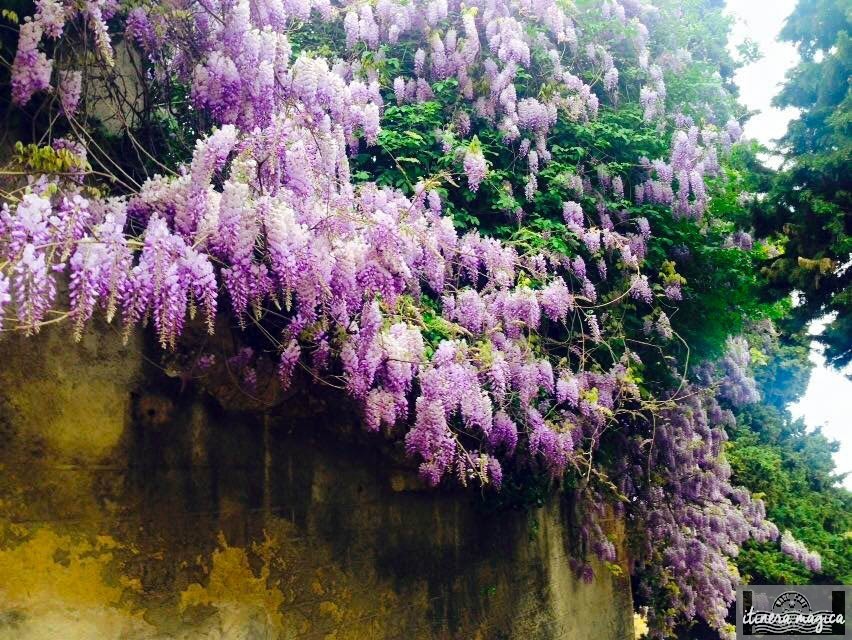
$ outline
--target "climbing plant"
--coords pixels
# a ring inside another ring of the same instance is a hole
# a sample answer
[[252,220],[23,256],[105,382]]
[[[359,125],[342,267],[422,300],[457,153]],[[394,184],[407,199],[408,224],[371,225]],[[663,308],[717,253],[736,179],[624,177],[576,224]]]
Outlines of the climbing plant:
[[[194,373],[225,364],[251,393],[270,360],[283,388],[299,379],[339,386],[359,405],[364,429],[400,440],[429,485],[540,487],[570,486],[579,496],[581,556],[571,562],[579,575],[592,579],[591,554],[614,569],[621,559],[601,523],[613,510],[626,521],[637,594],[656,638],[698,618],[728,637],[727,613],[739,575],[730,560],[748,539],[767,545],[780,533],[765,517],[764,503],[733,483],[724,445],[738,409],[759,399],[749,362],[762,354],[742,334],[785,313],[784,303],[763,294],[759,261],[771,248],[748,235],[747,166],[737,158],[742,111],[730,89],[733,64],[724,47],[727,24],[716,3],[704,1],[380,0],[374,3],[319,0],[189,0],[179,3],[39,0],[2,16],[17,38],[4,37],[11,118],[23,125],[5,179],[0,226],[0,309],[4,331],[38,332],[46,324],[65,321],[79,338],[96,313],[130,331],[149,325],[164,352],[187,350]],[[214,329],[223,316],[241,329],[244,341],[233,354],[211,353],[191,337]],[[819,570],[820,558],[786,533],[779,548],[810,572]]]

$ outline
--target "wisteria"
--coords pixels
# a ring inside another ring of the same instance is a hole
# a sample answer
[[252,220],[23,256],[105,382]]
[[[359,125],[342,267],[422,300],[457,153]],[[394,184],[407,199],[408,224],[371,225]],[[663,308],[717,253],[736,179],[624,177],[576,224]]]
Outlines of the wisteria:
[[2,330],[2,322],[4,307],[11,301],[10,286],[9,279],[4,275],[0,273],[0,330]]
[[464,172],[467,178],[468,184],[471,191],[476,192],[481,182],[485,177],[487,173],[487,163],[481,151],[474,148],[467,150],[464,156]]
[[[643,2],[602,2],[597,18],[621,26],[615,47],[584,41],[583,24],[554,0],[480,2],[379,0],[375,5],[315,0],[288,2],[187,2],[188,11],[141,5],[122,17],[127,33],[145,55],[154,82],[185,82],[192,107],[216,125],[196,140],[191,159],[119,196],[93,193],[79,176],[47,175],[32,178],[23,196],[0,211],[0,328],[36,332],[49,317],[69,316],[78,338],[98,309],[130,330],[151,323],[163,349],[178,349],[189,322],[213,332],[217,314],[230,313],[240,327],[256,326],[269,338],[279,384],[289,388],[306,368],[314,378],[336,381],[358,405],[365,429],[401,439],[428,485],[454,481],[500,487],[509,466],[522,463],[555,480],[572,471],[589,478],[603,438],[616,437],[621,454],[605,474],[617,488],[616,508],[643,523],[636,563],[646,568],[641,589],[657,589],[671,599],[651,623],[658,634],[671,630],[680,615],[722,628],[737,578],[726,561],[745,540],[777,538],[760,502],[732,486],[722,449],[731,415],[719,402],[736,405],[757,400],[746,341],[732,338],[718,367],[706,366],[704,379],[650,395],[636,383],[641,360],[628,343],[617,355],[609,344],[620,303],[644,320],[644,339],[664,345],[674,339],[672,307],[683,298],[684,281],[671,260],[661,273],[642,272],[653,236],[650,220],[623,212],[624,199],[667,207],[675,217],[701,221],[711,201],[704,178],[719,175],[719,156],[742,134],[736,122],[699,129],[688,116],[674,114],[668,159],[636,159],[642,179],[613,174],[604,165],[559,177],[575,195],[556,206],[557,231],[568,251],[523,248],[476,231],[460,232],[445,212],[440,189],[463,185],[472,199],[490,187],[491,160],[474,131],[490,126],[522,166],[526,202],[535,202],[553,154],[547,138],[559,121],[585,122],[598,116],[602,99],[617,100],[622,76],[614,52],[625,46],[634,54],[645,119],[667,127],[664,69],[687,63],[681,53],[651,60],[650,39],[656,8]],[[433,100],[438,83],[452,78],[463,105],[437,136],[450,169],[407,190],[352,178],[351,156],[378,148],[386,104],[407,105]],[[35,16],[23,23],[12,71],[12,98],[23,106],[40,92],[56,91],[66,118],[80,109],[81,69],[54,70],[44,46],[75,19],[92,33],[100,61],[113,60],[106,25],[112,4],[41,1]],[[316,54],[290,42],[301,24],[339,25],[342,40],[332,54]],[[223,363],[248,391],[256,387],[258,352],[245,345]],[[404,38],[419,42],[408,67],[388,79],[377,72],[383,55]],[[615,550],[592,517],[592,549],[607,562],[615,561]],[[819,562],[785,536],[781,547],[815,571]],[[546,64],[547,88],[525,84],[536,64]],[[511,211],[520,226],[526,205]],[[603,93],[593,85],[592,74],[600,75]],[[378,63],[361,63],[364,50]],[[206,353],[204,370],[215,366]]]
[[82,75],[80,71],[59,71],[60,82],[57,88],[61,103],[61,107],[64,114],[69,115],[73,115],[77,109],[81,95],[81,87]]
[[720,395],[736,406],[755,402],[760,398],[754,379],[748,374],[748,367],[750,360],[749,345],[743,338],[728,340],[728,349],[721,363],[725,373],[720,388]]
[[83,7],[77,4],[60,0],[37,0],[35,16],[26,16],[21,26],[18,46],[12,66],[12,100],[19,104],[26,104],[36,93],[54,88],[59,92],[62,108],[67,113],[73,113],[79,100],[81,75],[79,70],[61,70],[54,74],[54,60],[48,57],[43,47],[45,41],[56,41],[62,36],[67,22],[76,19],[84,20],[94,36],[98,56],[108,63],[112,62],[112,50],[105,21],[115,10],[113,4],[104,0],[92,0]]
[[809,551],[800,541],[796,540],[787,529],[780,538],[780,547],[783,552],[798,562],[802,564],[808,569],[815,572],[820,570],[821,566],[821,559],[819,554]]

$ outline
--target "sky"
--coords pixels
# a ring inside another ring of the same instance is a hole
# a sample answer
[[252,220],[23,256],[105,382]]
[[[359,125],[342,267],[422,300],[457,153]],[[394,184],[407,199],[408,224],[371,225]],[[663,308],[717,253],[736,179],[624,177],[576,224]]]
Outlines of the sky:
[[[747,37],[757,44],[763,56],[760,60],[738,70],[734,78],[740,90],[741,101],[751,110],[760,112],[749,120],[744,127],[745,135],[772,147],[772,142],[784,134],[788,121],[798,113],[792,108],[781,110],[771,107],[771,102],[784,80],[785,72],[797,62],[799,56],[792,44],[778,41],[777,36],[786,18],[793,10],[797,0],[727,0],[726,12],[737,20],[732,31],[731,45],[735,46]],[[840,442],[840,449],[834,456],[839,472],[849,472],[844,484],[852,490],[852,381],[840,372],[827,367],[818,345],[813,342],[810,357],[815,366],[806,392],[800,401],[790,407],[794,417],[802,417],[810,429],[820,427],[827,436]],[[812,335],[821,332],[823,325],[818,322],[809,328]],[[778,166],[776,157],[768,159],[768,164]]]

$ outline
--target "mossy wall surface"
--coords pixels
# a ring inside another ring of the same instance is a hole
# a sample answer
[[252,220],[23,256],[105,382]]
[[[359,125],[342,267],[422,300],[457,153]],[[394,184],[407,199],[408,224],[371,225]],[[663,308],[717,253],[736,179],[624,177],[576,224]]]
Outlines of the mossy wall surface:
[[[634,637],[629,581],[598,564],[590,585],[578,580],[568,566],[573,540],[563,500],[530,512],[484,512],[470,494],[425,490],[407,466],[388,464],[388,455],[359,441],[357,419],[345,404],[309,391],[286,398],[268,414],[227,412],[201,392],[162,385],[163,374],[148,366],[139,337],[124,346],[120,337],[105,327],[74,344],[67,329],[55,328],[32,338],[9,336],[0,341],[0,640],[201,639],[530,639],[621,640]],[[623,552],[617,522],[611,528]]]

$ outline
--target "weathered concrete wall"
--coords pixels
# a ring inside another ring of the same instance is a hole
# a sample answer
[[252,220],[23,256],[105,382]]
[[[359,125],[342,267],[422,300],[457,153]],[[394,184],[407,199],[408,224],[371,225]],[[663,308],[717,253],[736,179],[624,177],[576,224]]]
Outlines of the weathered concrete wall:
[[[483,513],[473,495],[424,491],[407,467],[388,470],[387,455],[356,443],[357,426],[345,405],[319,397],[291,397],[271,418],[229,413],[193,392],[157,391],[157,377],[147,370],[138,341],[126,347],[107,329],[75,345],[64,330],[54,329],[34,338],[7,337],[0,344],[0,640],[201,639],[533,639],[620,640],[633,637],[630,584],[598,564],[592,584],[579,582],[568,567],[572,533],[559,501],[531,513]],[[329,427],[342,437],[329,439]]]

